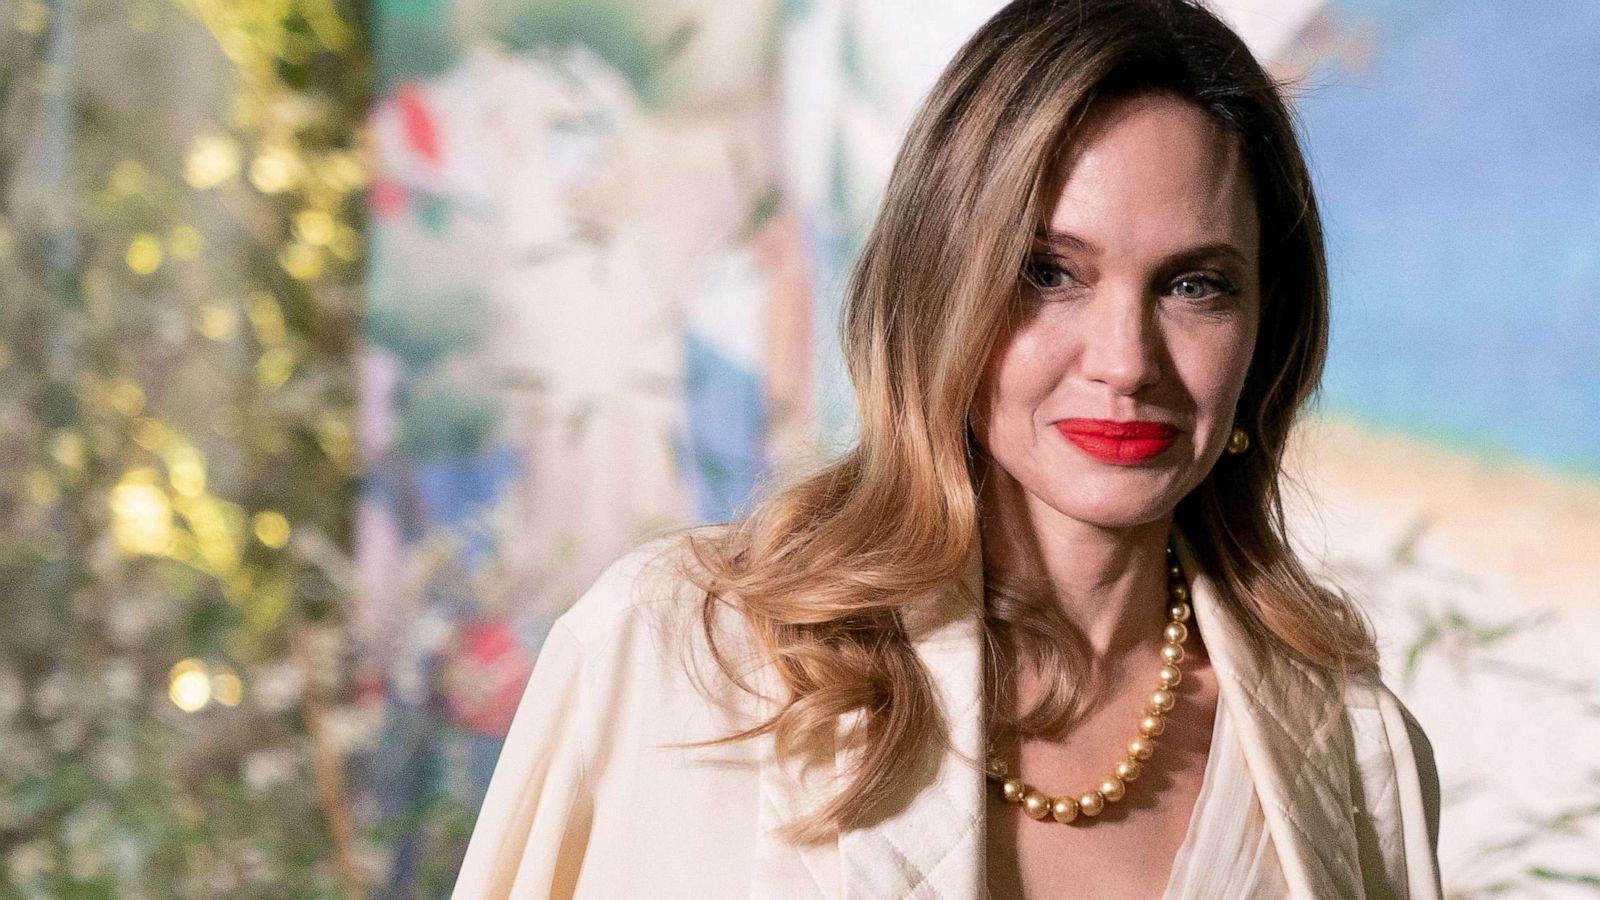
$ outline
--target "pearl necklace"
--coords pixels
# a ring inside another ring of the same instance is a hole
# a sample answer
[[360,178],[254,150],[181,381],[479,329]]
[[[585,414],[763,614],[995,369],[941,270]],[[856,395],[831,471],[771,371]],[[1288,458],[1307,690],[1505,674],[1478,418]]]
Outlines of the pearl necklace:
[[1125,796],[1126,783],[1135,781],[1141,774],[1142,764],[1150,758],[1154,749],[1154,738],[1162,734],[1166,726],[1166,716],[1175,704],[1174,689],[1183,678],[1179,666],[1185,655],[1182,645],[1189,633],[1185,623],[1191,619],[1190,591],[1173,547],[1169,542],[1167,553],[1170,604],[1160,654],[1163,664],[1158,672],[1158,688],[1148,697],[1145,713],[1137,725],[1139,735],[1128,742],[1124,759],[1115,766],[1113,774],[1101,780],[1095,789],[1076,795],[1049,796],[1010,774],[1007,765],[991,744],[987,772],[989,779],[1000,783],[1006,802],[1020,803],[1028,816],[1041,821],[1047,814],[1060,823],[1071,823],[1080,815],[1092,818]]

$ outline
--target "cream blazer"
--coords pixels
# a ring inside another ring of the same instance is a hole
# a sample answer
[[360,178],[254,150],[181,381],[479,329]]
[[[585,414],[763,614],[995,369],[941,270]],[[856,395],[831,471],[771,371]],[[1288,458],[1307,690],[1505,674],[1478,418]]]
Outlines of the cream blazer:
[[[832,752],[833,765],[777,764],[769,737],[698,750],[667,745],[722,735],[770,715],[780,694],[774,668],[754,654],[731,611],[713,617],[720,648],[742,668],[758,697],[720,677],[704,640],[695,591],[668,564],[682,541],[666,537],[643,545],[614,562],[556,624],[544,645],[489,787],[455,889],[455,898],[782,898],[922,898],[948,900],[985,897],[986,780],[982,772],[980,611],[939,590],[907,609],[907,632],[934,685],[957,753],[933,746],[906,763],[912,777],[883,820],[811,846],[785,843],[772,831],[828,796],[828,776],[850,763],[849,748]],[[1191,581],[1194,613],[1237,733],[1291,896],[1300,900],[1339,898],[1441,899],[1437,860],[1439,793],[1430,745],[1403,705],[1377,677],[1358,679],[1340,691],[1323,675],[1288,659],[1253,653],[1240,624],[1220,603],[1180,531],[1175,542]],[[975,547],[962,575],[970,588],[982,586],[981,548]]]

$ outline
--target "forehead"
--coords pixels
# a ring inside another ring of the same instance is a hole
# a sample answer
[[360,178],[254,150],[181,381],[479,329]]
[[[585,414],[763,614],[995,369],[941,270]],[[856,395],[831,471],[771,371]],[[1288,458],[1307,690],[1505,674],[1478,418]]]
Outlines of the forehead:
[[1146,93],[1104,101],[1091,110],[1056,175],[1059,191],[1046,220],[1050,230],[1075,233],[1102,247],[1159,253],[1199,243],[1225,240],[1252,254],[1256,248],[1258,228],[1255,198],[1238,138],[1220,128],[1205,112],[1187,101],[1166,94]]

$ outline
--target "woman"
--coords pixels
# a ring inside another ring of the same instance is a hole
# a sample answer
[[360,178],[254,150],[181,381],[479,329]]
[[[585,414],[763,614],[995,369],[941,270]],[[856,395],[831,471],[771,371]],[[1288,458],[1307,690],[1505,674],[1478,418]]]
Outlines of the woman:
[[1329,312],[1321,231],[1308,175],[1281,95],[1237,37],[1203,8],[1181,0],[1017,0],[996,14],[957,55],[912,125],[848,292],[842,339],[858,402],[859,442],[839,460],[770,494],[743,520],[655,541],[617,561],[551,632],[504,750],[458,881],[457,897],[1437,897],[1437,778],[1423,733],[1376,676],[1374,641],[1353,605],[1314,582],[1288,549],[1278,487],[1285,440],[1322,372]]

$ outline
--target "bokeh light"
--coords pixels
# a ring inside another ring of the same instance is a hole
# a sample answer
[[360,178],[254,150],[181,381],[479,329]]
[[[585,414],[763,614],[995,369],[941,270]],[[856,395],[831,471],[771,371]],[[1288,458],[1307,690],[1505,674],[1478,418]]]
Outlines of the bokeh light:
[[193,713],[202,709],[212,700],[212,685],[204,666],[199,659],[189,658],[175,664],[169,672],[169,697],[172,703],[184,712]]
[[253,520],[254,534],[261,543],[273,549],[278,549],[287,545],[291,534],[290,524],[284,515],[276,511],[268,510],[256,514]]

